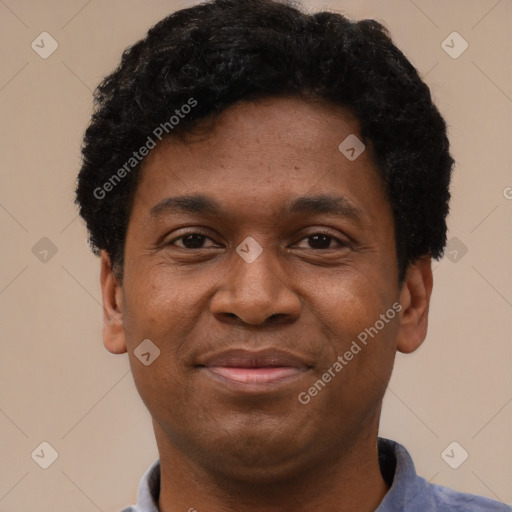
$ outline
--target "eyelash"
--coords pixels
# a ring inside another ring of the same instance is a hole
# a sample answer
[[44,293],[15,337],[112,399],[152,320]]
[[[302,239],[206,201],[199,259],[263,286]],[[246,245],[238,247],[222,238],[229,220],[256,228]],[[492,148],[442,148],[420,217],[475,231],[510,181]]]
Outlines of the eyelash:
[[[349,243],[339,239],[332,233],[328,231],[318,231],[320,232],[315,232],[303,237],[300,241],[310,238],[316,235],[324,235],[336,241],[341,248],[348,247],[351,245]],[[194,235],[198,235],[210,240],[213,241],[208,235],[199,231],[191,231],[191,232],[183,234],[177,237],[165,244],[165,245],[172,246],[176,243],[175,242]],[[201,250],[206,248],[199,248],[193,249],[185,247],[178,247],[184,249],[191,251],[196,250]],[[320,249],[316,249],[310,248],[310,250],[319,250],[323,251],[332,249],[334,248]]]

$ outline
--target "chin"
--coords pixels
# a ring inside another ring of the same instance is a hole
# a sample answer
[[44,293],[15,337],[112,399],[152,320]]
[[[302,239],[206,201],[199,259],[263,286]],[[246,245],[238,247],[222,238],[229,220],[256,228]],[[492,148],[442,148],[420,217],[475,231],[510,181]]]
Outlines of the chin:
[[[321,438],[317,435],[313,435],[313,439],[308,441],[304,431],[300,429],[292,435],[276,432],[269,429],[266,433],[260,432],[234,432],[232,427],[225,436],[220,436],[205,444],[205,437],[195,453],[196,463],[201,466],[209,474],[222,481],[225,486],[227,482],[234,482],[238,486],[260,486],[285,485],[288,480],[296,483],[297,479],[311,471],[312,465],[320,464],[322,458],[320,454],[322,450],[318,443]],[[324,453],[324,460],[329,456]]]

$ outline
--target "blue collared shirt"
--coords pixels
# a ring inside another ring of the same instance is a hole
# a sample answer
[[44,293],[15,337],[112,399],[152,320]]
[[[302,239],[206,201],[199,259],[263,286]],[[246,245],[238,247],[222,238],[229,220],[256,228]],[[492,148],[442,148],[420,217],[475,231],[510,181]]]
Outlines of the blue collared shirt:
[[[512,507],[502,503],[483,497],[456,491],[436,484],[432,484],[417,475],[412,459],[408,452],[402,445],[388,439],[378,438],[379,462],[382,473],[390,488],[375,512],[512,512]],[[126,508],[121,512],[158,512],[158,501],[160,489],[160,465],[157,459],[148,469],[141,479],[138,490],[138,500],[137,505]]]

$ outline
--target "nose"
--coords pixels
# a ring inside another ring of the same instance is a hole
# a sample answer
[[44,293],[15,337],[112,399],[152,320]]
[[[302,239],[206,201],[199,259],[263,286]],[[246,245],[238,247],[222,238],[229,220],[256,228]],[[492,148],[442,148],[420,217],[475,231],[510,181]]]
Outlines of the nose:
[[273,250],[266,248],[255,261],[248,263],[235,253],[228,269],[222,282],[210,303],[210,310],[220,321],[227,322],[231,321],[253,325],[271,324],[277,322],[291,323],[299,317],[302,303],[299,297],[290,286],[289,277],[282,271]]

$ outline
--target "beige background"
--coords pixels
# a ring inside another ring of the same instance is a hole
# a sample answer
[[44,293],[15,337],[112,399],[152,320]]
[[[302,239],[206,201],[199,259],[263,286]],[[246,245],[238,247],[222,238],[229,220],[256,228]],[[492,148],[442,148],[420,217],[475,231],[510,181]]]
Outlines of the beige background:
[[[195,2],[116,0],[0,0],[0,118],[0,207],[1,249],[0,274],[1,349],[0,426],[0,511],[115,512],[136,500],[136,489],[142,473],[157,456],[150,419],[134,387],[126,355],[110,355],[102,346],[99,260],[88,251],[85,229],[72,203],[75,180],[80,164],[80,143],[92,109],[91,90],[117,64],[122,50],[143,36],[149,27],[168,14]],[[303,0],[308,8],[332,7],[355,18],[372,17],[386,24],[398,45],[423,75],[448,123],[456,165],[449,238],[456,237],[468,250],[464,255],[451,240],[451,257],[435,263],[435,283],[428,340],[416,354],[399,356],[385,401],[380,434],[403,443],[411,451],[419,473],[433,482],[512,503],[512,344],[512,232],[512,176],[512,80],[510,67],[512,8],[511,0],[333,0],[329,3]],[[458,470],[447,466],[440,453],[455,440],[470,454]],[[56,52],[44,60],[31,47],[31,42],[45,30],[60,44]],[[45,440],[60,454],[48,470],[39,467],[30,454]],[[470,44],[457,60],[449,56],[440,44],[455,30]],[[31,251],[42,237],[50,238],[58,251],[44,262]]]

